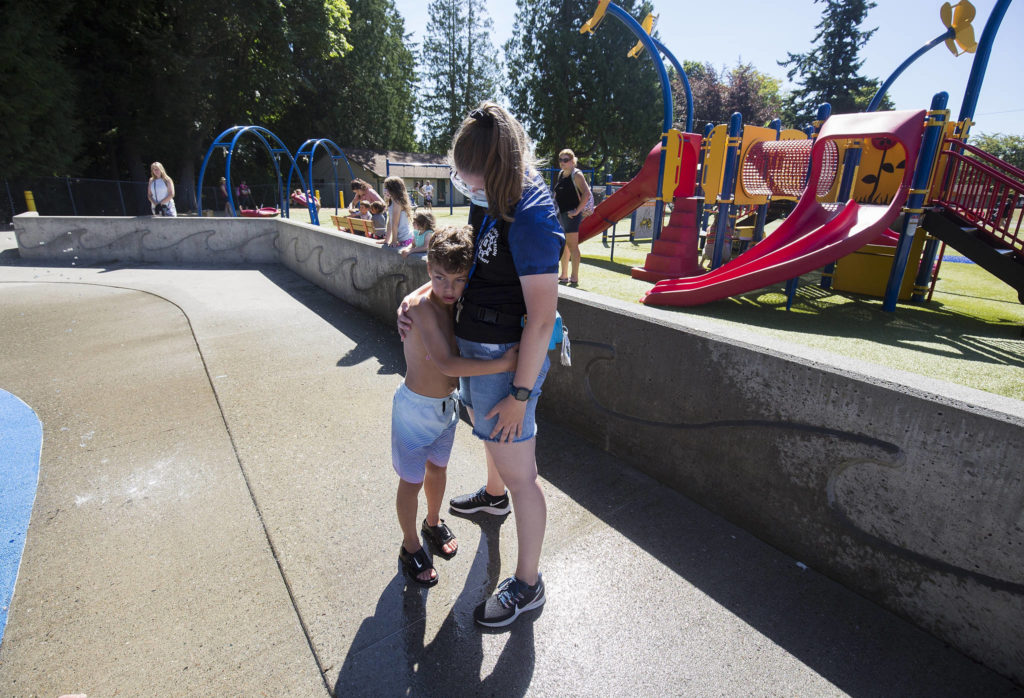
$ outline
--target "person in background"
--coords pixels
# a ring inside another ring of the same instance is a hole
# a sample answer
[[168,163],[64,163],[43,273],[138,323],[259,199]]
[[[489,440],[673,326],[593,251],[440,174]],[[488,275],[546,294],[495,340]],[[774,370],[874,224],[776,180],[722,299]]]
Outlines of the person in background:
[[371,203],[365,200],[359,202],[359,210],[358,217],[362,219],[368,220],[372,219],[371,207]]
[[429,180],[425,180],[420,190],[423,197],[423,204],[428,210],[432,210],[433,198],[433,193],[434,189]]
[[[561,271],[558,282],[575,287],[579,284],[580,251],[579,246],[579,226],[582,219],[580,215],[592,196],[583,172],[576,168],[577,160],[572,150],[564,149],[559,154],[559,162],[560,170],[553,188],[555,200],[559,210],[558,217],[566,236],[566,247],[561,259]],[[571,261],[571,276],[568,274]]]
[[148,182],[147,193],[153,215],[157,216],[176,217],[176,211],[174,201],[175,190],[173,182],[160,162],[154,162],[151,166],[151,176]]
[[383,202],[383,197],[377,192],[366,182],[357,178],[352,181],[351,186],[353,193],[353,198],[349,205],[349,209],[350,215],[357,215],[359,202],[363,200],[370,202],[379,201]]
[[432,213],[426,212],[416,212],[413,217],[414,239],[412,245],[401,249],[400,254],[407,256],[414,253],[426,253],[429,247],[436,223],[435,219]]
[[371,221],[373,221],[375,233],[374,237],[379,240],[383,240],[387,233],[387,217],[385,205],[383,201],[375,201],[370,204]]
[[221,177],[219,183],[219,192],[223,205],[223,209],[225,213],[230,215],[230,205],[227,188],[226,179],[225,177]]
[[389,198],[389,203],[386,240],[385,245],[392,248],[402,248],[412,245],[414,238],[411,225],[412,209],[403,178],[393,176],[387,178],[384,183],[384,189]]

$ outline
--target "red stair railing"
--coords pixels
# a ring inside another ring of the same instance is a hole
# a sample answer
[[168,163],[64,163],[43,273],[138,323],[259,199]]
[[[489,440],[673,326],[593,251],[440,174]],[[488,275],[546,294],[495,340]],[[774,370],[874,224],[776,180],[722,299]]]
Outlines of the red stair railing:
[[1022,228],[1024,196],[1024,170],[1019,169],[975,147],[954,139],[946,139],[947,148],[944,152],[948,159],[941,192],[932,202],[944,206],[984,232],[1024,260],[1024,232]]

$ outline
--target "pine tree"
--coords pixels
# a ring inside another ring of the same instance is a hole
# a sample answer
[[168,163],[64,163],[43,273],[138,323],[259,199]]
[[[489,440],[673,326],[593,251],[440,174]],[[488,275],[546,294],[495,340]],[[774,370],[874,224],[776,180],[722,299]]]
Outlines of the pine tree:
[[430,19],[427,25],[422,54],[424,77],[420,107],[423,117],[423,146],[431,152],[445,152],[458,126],[469,110],[485,99],[495,99],[501,69],[501,65],[489,36],[493,31],[493,23],[487,13],[482,0],[432,0],[428,8]]
[[800,85],[786,99],[785,114],[788,125],[801,126],[813,120],[819,105],[825,101],[831,104],[833,114],[857,112],[870,100],[870,95],[864,100],[865,93],[874,93],[873,87],[876,83],[858,74],[864,62],[857,55],[876,30],[863,31],[859,28],[869,10],[877,6],[873,0],[813,0],[825,5],[810,52],[796,54],[787,52],[787,59],[778,63],[782,66],[791,66],[786,76]]

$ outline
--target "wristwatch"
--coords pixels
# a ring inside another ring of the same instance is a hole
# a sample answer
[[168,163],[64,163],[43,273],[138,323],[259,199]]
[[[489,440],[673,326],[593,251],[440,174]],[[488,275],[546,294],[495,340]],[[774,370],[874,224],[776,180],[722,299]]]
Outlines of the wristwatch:
[[531,396],[531,391],[527,388],[516,387],[515,385],[510,385],[509,394],[519,401],[525,402],[529,400]]

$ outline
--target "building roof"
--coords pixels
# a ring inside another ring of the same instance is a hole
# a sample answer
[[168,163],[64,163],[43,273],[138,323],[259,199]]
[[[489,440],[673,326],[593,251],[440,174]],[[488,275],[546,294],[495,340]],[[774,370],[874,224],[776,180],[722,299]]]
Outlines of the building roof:
[[[447,165],[447,156],[443,155],[420,153],[413,153],[398,151],[378,151],[366,149],[345,149],[345,154],[353,164],[357,164],[381,178],[388,176],[387,164],[389,160],[392,166],[392,174],[398,175],[404,178],[441,179],[447,178],[448,174]],[[406,166],[395,169],[395,163],[406,163],[440,165],[445,167],[426,167]]]

